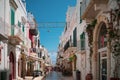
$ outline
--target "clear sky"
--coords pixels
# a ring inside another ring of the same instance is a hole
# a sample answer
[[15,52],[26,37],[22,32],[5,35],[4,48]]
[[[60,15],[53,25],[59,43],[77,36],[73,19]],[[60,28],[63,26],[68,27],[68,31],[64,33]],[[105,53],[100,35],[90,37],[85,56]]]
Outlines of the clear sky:
[[[76,2],[76,0],[26,0],[27,7],[27,11],[28,11],[32,12],[35,17],[36,20],[38,24],[38,28],[40,32],[40,41],[41,45],[42,45],[47,49],[48,49],[50,55],[53,61],[54,64],[56,59],[56,54],[58,47],[59,42],[59,38],[61,34],[62,33],[64,28],[64,24],[60,25],[59,24],[55,25],[54,23],[53,24],[49,24],[51,22],[58,22],[62,23],[60,22],[65,22],[66,20],[66,13],[69,5],[70,6],[75,6]],[[42,24],[40,23],[43,22],[48,22],[48,24]],[[43,28],[44,26],[48,28]],[[50,28],[50,27],[54,27],[55,28]],[[59,25],[59,29],[58,27]]]

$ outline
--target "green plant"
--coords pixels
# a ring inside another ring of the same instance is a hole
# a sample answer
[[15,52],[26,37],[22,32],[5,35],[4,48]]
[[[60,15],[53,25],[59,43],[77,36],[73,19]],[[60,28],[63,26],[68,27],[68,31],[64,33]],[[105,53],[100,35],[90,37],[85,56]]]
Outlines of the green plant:
[[94,19],[89,25],[88,23],[87,30],[90,31],[88,30],[93,30],[97,22],[97,19]]
[[93,51],[92,48],[93,43],[92,45],[93,41],[93,33],[95,26],[97,23],[97,19],[94,19],[90,24],[89,23],[86,29],[86,30],[88,34],[88,39],[90,50],[90,56],[89,54],[90,58],[90,74],[92,70],[92,59],[91,61]]
[[70,62],[74,60],[75,59],[75,55],[72,55],[69,59]]

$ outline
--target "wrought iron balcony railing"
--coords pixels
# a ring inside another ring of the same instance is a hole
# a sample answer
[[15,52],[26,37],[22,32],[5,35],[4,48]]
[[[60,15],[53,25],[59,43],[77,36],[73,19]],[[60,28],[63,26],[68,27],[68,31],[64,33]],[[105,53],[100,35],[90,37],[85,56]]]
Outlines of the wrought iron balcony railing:
[[13,36],[16,36],[19,37],[23,42],[24,38],[24,31],[23,33],[22,28],[16,25],[13,25],[12,28],[14,28],[14,32]]

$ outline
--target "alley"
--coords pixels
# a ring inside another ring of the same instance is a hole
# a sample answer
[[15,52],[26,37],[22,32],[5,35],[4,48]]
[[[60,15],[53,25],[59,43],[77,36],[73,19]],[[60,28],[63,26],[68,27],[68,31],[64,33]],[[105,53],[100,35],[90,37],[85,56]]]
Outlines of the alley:
[[120,0],[0,0],[0,58],[0,80],[120,80]]
[[53,71],[49,73],[48,72],[48,76],[47,74],[44,80],[73,80],[73,78],[71,76],[67,77],[63,76],[61,72],[57,72]]

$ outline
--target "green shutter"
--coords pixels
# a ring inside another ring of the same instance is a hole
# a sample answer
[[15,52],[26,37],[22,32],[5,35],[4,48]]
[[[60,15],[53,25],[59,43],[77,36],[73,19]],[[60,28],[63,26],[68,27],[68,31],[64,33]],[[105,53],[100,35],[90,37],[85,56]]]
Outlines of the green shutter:
[[14,9],[11,8],[11,27],[12,25],[11,30],[11,35],[14,35],[14,25],[13,27],[15,20],[15,14]]
[[11,25],[14,25],[15,19],[15,13],[13,9],[11,9]]
[[76,47],[77,47],[77,28],[75,28],[73,32],[73,46]]
[[21,24],[18,20],[18,26],[21,27]]
[[81,50],[84,50],[85,48],[85,33],[83,33],[80,35],[81,45]]
[[22,27],[22,31],[24,32],[24,24]]

